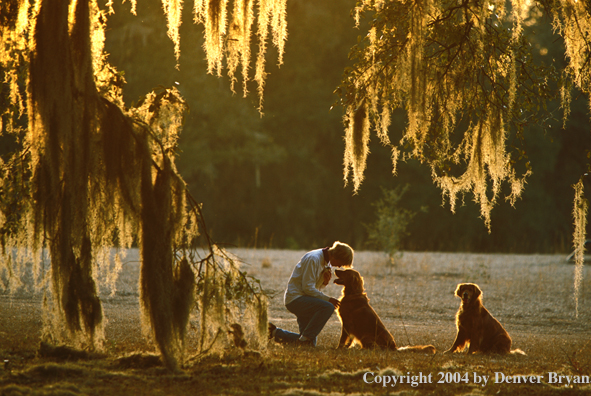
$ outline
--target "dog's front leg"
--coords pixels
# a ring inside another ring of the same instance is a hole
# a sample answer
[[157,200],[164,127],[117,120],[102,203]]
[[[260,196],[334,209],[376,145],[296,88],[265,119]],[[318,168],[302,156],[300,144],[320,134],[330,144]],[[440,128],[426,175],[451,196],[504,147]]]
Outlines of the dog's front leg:
[[469,336],[466,330],[462,328],[461,327],[458,331],[456,338],[451,348],[444,352],[445,353],[453,353],[464,348],[465,344],[469,341]]
[[468,350],[468,354],[479,352],[482,350],[481,345],[482,341],[482,337],[480,337],[476,338],[470,339],[469,349]]
[[337,349],[338,348],[347,348],[349,347],[351,343],[349,341],[349,334],[346,330],[344,326],[342,326],[341,335]]

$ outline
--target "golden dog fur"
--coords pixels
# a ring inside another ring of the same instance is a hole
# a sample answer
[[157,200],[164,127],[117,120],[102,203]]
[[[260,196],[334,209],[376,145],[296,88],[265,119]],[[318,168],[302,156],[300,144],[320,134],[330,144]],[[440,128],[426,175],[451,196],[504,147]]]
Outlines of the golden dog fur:
[[363,279],[361,275],[356,271],[352,269],[335,270],[336,278],[333,283],[344,286],[340,300],[340,305],[337,312],[342,325],[341,335],[338,348],[347,348],[351,346],[354,341],[360,342],[362,348],[373,348],[378,347],[384,349],[397,350],[401,351],[405,350],[430,353],[432,354],[436,353],[435,347],[431,345],[421,346],[423,345],[398,348],[393,337],[369,303],[369,299],[365,293]]
[[518,353],[525,354],[520,350],[511,350],[512,340],[508,333],[497,319],[496,320],[482,304],[482,292],[478,285],[470,283],[462,283],[457,286],[455,293],[456,296],[462,299],[460,307],[456,315],[457,336],[451,348],[444,353],[461,352],[468,345],[468,353]]

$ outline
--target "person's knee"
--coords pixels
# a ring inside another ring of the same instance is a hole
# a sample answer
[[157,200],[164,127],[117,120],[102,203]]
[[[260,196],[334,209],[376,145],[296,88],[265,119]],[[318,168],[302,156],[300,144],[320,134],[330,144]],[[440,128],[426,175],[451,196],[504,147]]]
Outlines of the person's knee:
[[327,314],[332,314],[335,310],[335,308],[333,304],[327,301],[323,304],[322,303],[321,311]]

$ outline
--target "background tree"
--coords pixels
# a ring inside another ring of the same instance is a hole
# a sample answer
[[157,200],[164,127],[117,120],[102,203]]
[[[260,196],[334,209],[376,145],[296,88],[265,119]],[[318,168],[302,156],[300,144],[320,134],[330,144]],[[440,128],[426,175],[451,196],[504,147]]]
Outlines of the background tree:
[[[104,252],[114,244],[129,248],[137,238],[141,254],[140,300],[144,318],[168,368],[175,370],[182,352],[183,338],[193,300],[195,274],[202,303],[229,286],[229,298],[251,299],[249,306],[255,310],[255,329],[260,335],[266,331],[266,307],[264,297],[237,271],[233,262],[209,243],[210,255],[198,261],[189,252],[198,235],[197,226],[202,220],[198,205],[187,198],[186,185],[173,164],[185,103],[176,89],[165,89],[148,94],[138,105],[130,109],[124,106],[121,95],[122,77],[108,64],[103,48],[106,14],[93,0],[70,2],[41,0],[32,6],[25,0],[14,0],[1,4],[2,34],[1,64],[9,83],[11,105],[5,118],[12,122],[17,117],[14,108],[28,115],[28,126],[21,151],[14,154],[4,173],[3,191],[17,188],[23,204],[18,215],[18,227],[5,227],[14,207],[3,206],[2,229],[3,266],[14,267],[14,253],[32,248],[38,265],[43,248],[47,245],[51,259],[51,284],[56,320],[49,329],[51,337],[68,340],[90,348],[99,348],[102,340],[102,309],[96,287],[96,266],[108,264],[109,255]],[[231,79],[238,65],[242,66],[244,81],[248,80],[249,47],[254,1],[236,1],[230,32],[226,31],[226,2],[198,1],[195,8],[195,19],[204,23],[210,71],[221,72],[221,61],[229,54]],[[261,1],[258,22],[260,48],[255,77],[261,95],[264,82],[264,56],[269,26],[281,54],[285,37],[284,1]],[[175,45],[177,60],[182,3],[173,1],[163,3],[168,20],[168,34]],[[26,69],[26,101],[20,93],[18,72],[23,65]],[[201,310],[220,309],[219,304],[211,301],[200,305]],[[206,325],[223,325],[227,314]],[[21,185],[8,185],[15,178]],[[225,257],[221,264],[215,257]]]

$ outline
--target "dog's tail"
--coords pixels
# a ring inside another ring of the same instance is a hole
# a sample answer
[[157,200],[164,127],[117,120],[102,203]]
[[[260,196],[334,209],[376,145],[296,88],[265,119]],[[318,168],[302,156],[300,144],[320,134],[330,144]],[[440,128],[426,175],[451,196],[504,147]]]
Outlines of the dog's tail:
[[510,351],[511,354],[517,354],[524,355],[525,357],[526,353],[520,349],[515,349]]
[[402,352],[406,351],[415,352],[420,352],[424,353],[435,354],[436,352],[436,348],[432,345],[416,345],[414,346],[407,346],[398,348],[397,350]]

